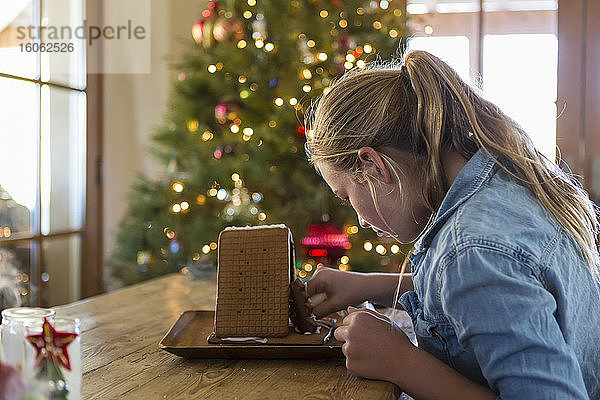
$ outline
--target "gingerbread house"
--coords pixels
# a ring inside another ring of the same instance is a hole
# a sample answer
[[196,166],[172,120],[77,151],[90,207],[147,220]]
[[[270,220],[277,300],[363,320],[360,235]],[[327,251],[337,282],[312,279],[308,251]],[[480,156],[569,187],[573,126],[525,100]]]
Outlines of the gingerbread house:
[[295,277],[294,257],[295,258],[293,238],[289,228],[282,224],[276,225],[249,227],[228,227],[219,234],[218,253],[217,298],[214,327],[216,337],[280,337],[288,335],[289,329],[288,317],[289,313],[288,301],[290,292],[290,284]]

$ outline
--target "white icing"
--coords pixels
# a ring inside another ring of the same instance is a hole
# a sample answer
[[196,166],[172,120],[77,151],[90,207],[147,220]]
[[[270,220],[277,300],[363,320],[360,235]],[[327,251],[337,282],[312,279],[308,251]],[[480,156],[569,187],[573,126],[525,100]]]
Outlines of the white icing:
[[224,231],[235,230],[248,230],[263,229],[282,228],[287,229],[288,227],[284,224],[274,224],[272,225],[267,225],[251,226],[239,227],[233,226],[227,227],[223,229]]
[[267,338],[253,337],[230,337],[228,338],[218,338],[222,341],[242,342],[245,341],[255,341],[259,343],[267,343],[268,339]]

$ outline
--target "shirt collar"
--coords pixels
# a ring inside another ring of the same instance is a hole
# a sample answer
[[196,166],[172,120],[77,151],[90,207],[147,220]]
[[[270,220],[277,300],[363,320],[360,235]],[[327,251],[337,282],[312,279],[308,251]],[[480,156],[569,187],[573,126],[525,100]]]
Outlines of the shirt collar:
[[495,162],[483,148],[479,148],[478,150],[464,166],[460,171],[442,201],[432,223],[416,242],[414,252],[417,253],[424,251],[429,247],[435,235],[458,206],[479,190],[483,184],[495,171]]

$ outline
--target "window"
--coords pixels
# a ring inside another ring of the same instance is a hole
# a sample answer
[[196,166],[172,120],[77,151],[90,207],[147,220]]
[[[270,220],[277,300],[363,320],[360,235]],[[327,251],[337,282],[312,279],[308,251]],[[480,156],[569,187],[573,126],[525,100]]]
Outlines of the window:
[[484,96],[499,106],[509,116],[517,121],[531,137],[536,147],[551,160],[555,159],[556,143],[558,42],[557,35],[558,4],[556,0],[465,0],[459,1],[437,0],[409,0],[407,7],[414,36],[407,42],[410,49],[427,50],[445,60],[466,80],[481,87]]
[[85,211],[86,175],[86,133],[87,97],[85,55],[84,43],[74,41],[72,51],[56,53],[35,50],[46,41],[45,34],[36,34],[36,26],[80,26],[84,24],[85,4],[84,0],[0,0],[0,163],[0,288],[16,286],[22,305],[35,305],[50,306],[77,300],[81,297],[81,283],[82,244]]

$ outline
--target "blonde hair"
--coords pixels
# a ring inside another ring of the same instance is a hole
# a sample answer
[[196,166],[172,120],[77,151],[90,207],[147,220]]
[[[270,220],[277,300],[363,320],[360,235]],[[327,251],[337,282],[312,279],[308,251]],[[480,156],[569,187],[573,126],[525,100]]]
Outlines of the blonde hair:
[[453,69],[440,59],[424,51],[413,51],[405,54],[403,60],[372,64],[362,70],[357,69],[350,71],[334,82],[310,108],[305,120],[307,136],[306,149],[309,159],[319,171],[319,164],[325,162],[337,171],[349,171],[358,182],[365,181],[369,184],[376,209],[381,217],[370,178],[362,169],[357,152],[362,147],[372,147],[379,152],[387,166],[394,172],[398,185],[402,184],[401,171],[393,160],[380,151],[385,147],[392,147],[410,152],[414,158],[413,171],[420,171],[421,195],[425,205],[433,214],[437,211],[449,187],[442,165],[441,156],[446,150],[454,150],[468,160],[482,147],[501,168],[524,184],[565,231],[571,234],[582,250],[583,256],[594,278],[600,281],[599,235],[598,210],[576,179],[562,170],[538,151],[525,131],[494,104],[486,100],[473,88],[463,81]]

